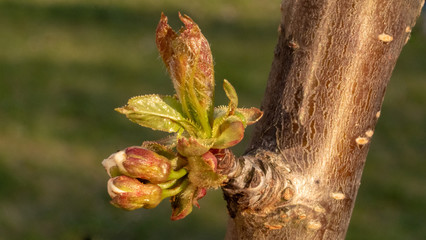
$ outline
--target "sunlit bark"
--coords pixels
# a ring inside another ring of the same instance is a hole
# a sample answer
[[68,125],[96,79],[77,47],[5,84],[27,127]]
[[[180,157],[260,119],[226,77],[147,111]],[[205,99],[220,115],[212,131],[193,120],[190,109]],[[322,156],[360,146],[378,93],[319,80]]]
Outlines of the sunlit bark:
[[387,84],[402,48],[406,43],[424,2],[423,0],[354,0],[338,1],[284,0],[281,6],[282,18],[279,30],[279,37],[262,107],[265,115],[257,125],[251,145],[244,156],[234,161],[222,162],[231,180],[223,187],[230,215],[227,239],[344,239],[354,205],[365,161],[380,111]]

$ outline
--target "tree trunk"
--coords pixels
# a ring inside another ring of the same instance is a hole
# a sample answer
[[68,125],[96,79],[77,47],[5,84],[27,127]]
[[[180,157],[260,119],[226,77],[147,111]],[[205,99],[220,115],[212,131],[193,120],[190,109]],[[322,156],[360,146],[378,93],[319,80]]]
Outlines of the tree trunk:
[[223,188],[230,216],[227,239],[344,239],[350,219],[371,139],[378,119],[387,83],[402,48],[407,41],[425,0],[347,0],[343,1],[325,0],[284,0],[281,6],[282,18],[279,30],[279,37],[262,107],[264,116],[256,127],[251,145],[244,156],[238,159],[228,158],[220,163],[220,167],[231,180]]

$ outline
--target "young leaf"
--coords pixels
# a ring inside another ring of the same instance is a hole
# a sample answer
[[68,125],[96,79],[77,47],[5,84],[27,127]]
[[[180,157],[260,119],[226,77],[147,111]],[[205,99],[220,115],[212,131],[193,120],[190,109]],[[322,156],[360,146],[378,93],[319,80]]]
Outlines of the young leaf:
[[228,110],[228,106],[220,105],[222,106],[218,106],[214,108],[214,119],[219,118],[223,116],[227,116]]
[[171,220],[174,220],[173,221],[182,219],[188,215],[192,212],[193,204],[194,194],[196,194],[197,187],[193,184],[189,184],[184,190],[177,195],[172,197],[171,199],[172,213]]
[[179,102],[174,98],[170,96],[150,95],[144,95],[142,96],[134,97],[129,100],[127,105],[121,108],[117,108],[116,111],[126,115],[130,120],[142,126],[151,128],[157,130],[168,132],[176,132],[183,128],[191,134],[195,134],[199,131],[196,125],[191,122],[182,115]]
[[161,56],[172,79],[177,95],[182,105],[183,112],[192,120],[200,124],[207,136],[211,134],[210,121],[213,111],[214,84],[213,61],[209,45],[198,26],[192,19],[185,15],[183,16],[179,14],[180,19],[184,23],[185,27],[180,30],[180,35],[176,34],[167,23],[167,18],[163,13],[156,32],[156,43]]
[[187,157],[192,156],[198,156],[202,155],[208,151],[212,146],[214,141],[213,139],[197,139],[192,137],[188,138],[183,137],[178,139],[178,142],[176,148],[179,153],[183,156]]
[[[257,108],[253,107],[251,108],[236,108],[234,115],[240,118],[244,125],[245,128],[247,126],[245,125],[250,125],[256,123],[263,116],[263,112]],[[217,131],[218,126],[230,115],[229,112],[229,107],[227,106],[219,106],[214,108],[214,116],[213,133],[216,133]]]
[[222,149],[231,147],[237,144],[241,141],[244,136],[244,127],[243,123],[239,117],[235,116],[231,116],[227,118],[216,128],[216,127],[214,128],[218,130],[214,133],[215,138],[216,136],[215,142],[212,148]]
[[[211,163],[209,159],[204,159],[203,156],[192,156],[193,157],[188,157],[188,177],[189,181],[198,187],[203,188],[217,188],[221,186],[227,179],[227,177],[216,172],[215,172],[214,168],[210,165]],[[211,158],[208,156],[204,156],[207,158]]]
[[167,146],[163,145],[158,142],[150,141],[144,141],[141,146],[150,150],[171,160],[177,157],[177,155],[172,149]]
[[217,159],[213,153],[209,151],[205,153],[201,156],[201,157],[205,163],[207,163],[211,168],[214,172],[216,172],[218,163],[217,164]]
[[263,112],[257,108],[253,107],[251,108],[237,108],[236,112],[244,116],[246,124],[249,125],[256,123],[263,115]]
[[200,208],[200,206],[198,202],[198,200],[202,198],[206,195],[207,191],[207,189],[205,188],[197,188],[197,189],[194,195],[193,201],[193,205],[194,205],[199,208]]
[[226,94],[230,101],[229,103],[229,107],[228,112],[229,110],[229,115],[232,115],[237,107],[238,105],[238,97],[234,87],[232,86],[230,82],[225,79],[223,83],[223,87],[224,89]]

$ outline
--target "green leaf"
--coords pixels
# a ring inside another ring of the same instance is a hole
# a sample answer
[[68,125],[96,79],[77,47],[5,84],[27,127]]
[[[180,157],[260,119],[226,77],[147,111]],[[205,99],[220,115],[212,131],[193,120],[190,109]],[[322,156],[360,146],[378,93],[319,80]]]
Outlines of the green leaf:
[[174,220],[173,221],[182,219],[191,213],[193,208],[193,203],[194,195],[196,192],[197,188],[194,184],[189,184],[184,190],[175,196],[171,198],[172,213],[171,220]]
[[225,92],[230,101],[229,103],[229,107],[230,115],[232,115],[237,107],[238,105],[238,97],[234,87],[232,86],[230,82],[228,82],[225,78],[223,85]]
[[219,126],[225,121],[225,120],[229,115],[228,116],[229,111],[229,107],[227,106],[219,106],[214,108],[214,118],[212,131],[214,137],[215,135],[216,137]]
[[192,137],[188,138],[183,137],[178,139],[178,142],[176,148],[179,153],[183,156],[187,157],[192,156],[199,156],[205,153],[212,147],[214,140],[215,139],[197,139]]
[[167,146],[163,145],[160,143],[152,141],[144,141],[141,146],[150,150],[156,153],[165,157],[170,160],[171,160],[177,157],[177,155],[172,149]]
[[129,100],[127,105],[121,108],[117,108],[116,111],[126,115],[130,120],[142,126],[151,128],[157,130],[168,132],[177,132],[182,128],[192,135],[199,132],[199,128],[189,120],[184,117],[181,111],[181,107],[177,99],[170,96],[149,95],[140,96],[134,97]]
[[[240,118],[244,125],[244,127],[256,123],[263,116],[263,112],[257,108],[253,107],[251,108],[236,108],[233,115],[238,117]],[[214,113],[213,134],[214,137],[217,132],[218,127],[222,124],[225,119],[231,115],[229,112],[229,107],[227,106],[219,106],[214,108]]]
[[218,106],[214,108],[214,117],[215,119],[220,117],[226,115],[228,111],[228,106],[220,105],[222,106]]
[[216,172],[212,167],[208,161],[204,161],[203,156],[193,156],[188,158],[188,180],[195,185],[200,188],[207,188],[205,189],[213,188],[217,188],[221,186],[227,179],[227,177]]
[[251,108],[237,108],[236,112],[241,115],[244,116],[246,124],[249,125],[256,123],[263,115],[263,112],[257,108],[253,107]]
[[215,142],[212,148],[222,149],[231,147],[237,144],[241,141],[244,136],[244,125],[240,118],[236,116],[231,116],[227,118],[216,128],[214,128],[218,130],[214,133],[215,138],[216,136]]

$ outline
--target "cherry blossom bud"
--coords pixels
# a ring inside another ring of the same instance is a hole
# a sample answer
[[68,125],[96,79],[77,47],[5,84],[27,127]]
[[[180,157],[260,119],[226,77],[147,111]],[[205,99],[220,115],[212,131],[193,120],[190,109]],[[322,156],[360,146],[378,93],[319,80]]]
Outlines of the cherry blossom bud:
[[167,158],[156,153],[152,151],[142,147],[134,146],[136,147],[130,147],[118,152],[113,154],[102,162],[103,165],[106,169],[109,175],[113,177],[120,175],[124,175],[135,178],[139,178],[147,180],[153,183],[159,183],[167,181],[171,171],[171,166],[170,162]]
[[119,177],[111,178],[108,182],[108,192],[112,199],[111,202],[114,206],[127,210],[134,210],[140,208],[147,208],[147,209],[156,207],[160,203],[162,199],[162,191],[160,187],[154,184],[148,183],[143,183],[136,179],[126,176],[117,176]]

